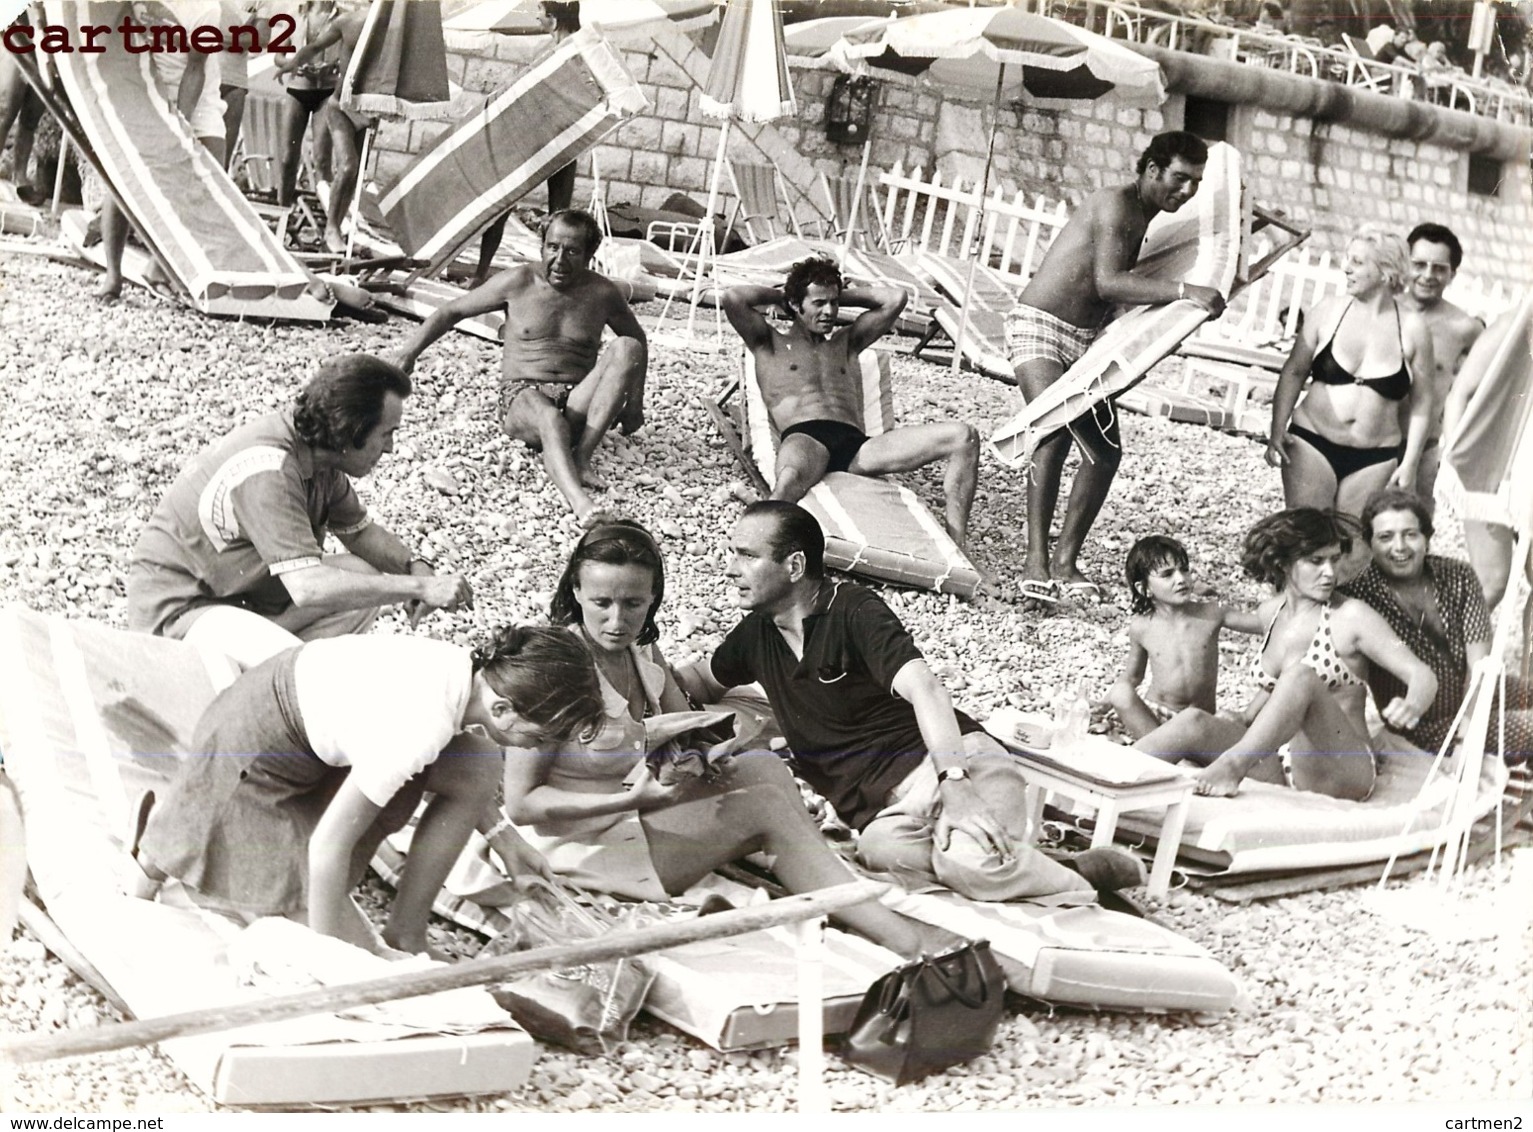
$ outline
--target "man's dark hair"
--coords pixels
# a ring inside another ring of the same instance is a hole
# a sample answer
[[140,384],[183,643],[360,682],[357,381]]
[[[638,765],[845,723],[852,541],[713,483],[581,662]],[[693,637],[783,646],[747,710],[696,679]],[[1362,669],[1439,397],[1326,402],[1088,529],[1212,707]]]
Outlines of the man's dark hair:
[[1431,502],[1413,492],[1398,488],[1386,488],[1373,493],[1365,503],[1360,519],[1365,539],[1371,542],[1373,535],[1373,523],[1378,515],[1391,511],[1408,511],[1416,516],[1422,534],[1429,537],[1433,534],[1433,506]]
[[1168,169],[1172,161],[1179,157],[1191,165],[1205,165],[1208,158],[1208,148],[1206,143],[1195,135],[1185,131],[1170,131],[1155,136],[1140,156],[1135,170],[1141,176],[1151,164],[1162,170]]
[[1153,612],[1154,605],[1148,594],[1148,578],[1154,570],[1170,566],[1186,571],[1190,569],[1190,561],[1185,547],[1176,539],[1160,535],[1143,537],[1135,542],[1125,559],[1125,577],[1130,587],[1131,613],[1146,614]]
[[1463,251],[1461,243],[1453,231],[1444,225],[1432,222],[1424,222],[1411,229],[1406,241],[1407,248],[1412,247],[1419,240],[1446,246],[1450,253],[1450,264],[1455,271],[1459,269],[1463,256]]
[[815,256],[797,262],[790,268],[782,288],[786,304],[793,309],[798,309],[804,301],[809,287],[815,285],[833,287],[839,292],[845,290],[845,282],[835,261],[826,256]]
[[602,242],[603,234],[600,225],[590,213],[582,209],[571,208],[558,211],[548,217],[543,228],[543,236],[558,222],[580,231],[584,238],[587,255],[594,255]]
[[329,358],[320,364],[315,374],[294,400],[294,428],[304,442],[315,448],[338,452],[344,449],[361,447],[382,418],[386,394],[392,392],[405,399],[412,391],[411,379],[399,368],[372,355],[356,353]]
[[763,516],[771,519],[774,529],[769,543],[774,561],[783,562],[794,552],[802,552],[805,560],[805,577],[820,578],[824,572],[824,533],[815,517],[797,504],[776,500],[764,500],[748,505],[741,517],[748,518]]

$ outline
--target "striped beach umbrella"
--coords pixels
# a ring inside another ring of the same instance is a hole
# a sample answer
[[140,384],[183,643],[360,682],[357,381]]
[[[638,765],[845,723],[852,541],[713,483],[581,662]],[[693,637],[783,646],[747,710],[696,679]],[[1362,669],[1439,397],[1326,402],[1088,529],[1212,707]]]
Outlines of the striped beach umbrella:
[[440,4],[437,0],[372,0],[340,92],[340,104],[361,114],[416,118],[441,116],[449,112],[452,95],[449,85]]
[[796,108],[787,64],[781,16],[773,0],[729,0],[700,104],[703,114],[713,117],[764,123],[794,112]]
[[[578,14],[581,28],[594,27],[610,34],[666,24],[682,32],[697,30],[717,22],[717,6],[713,0],[580,0]],[[541,0],[488,0],[469,8],[448,20],[444,26],[452,42],[484,33],[529,36],[545,34],[547,30],[542,17]]]
[[864,16],[834,16],[817,18],[786,25],[784,29],[785,48],[788,55],[815,58],[822,56],[844,38],[856,34],[869,35],[893,20],[891,16]]
[[1158,65],[1117,42],[1065,22],[1012,7],[955,9],[906,17],[877,26],[849,31],[829,52],[831,58],[846,69],[895,72],[920,76],[946,91],[995,94],[997,100],[1028,95],[1031,100],[1091,100],[1110,93],[1125,105],[1158,106],[1166,96]]

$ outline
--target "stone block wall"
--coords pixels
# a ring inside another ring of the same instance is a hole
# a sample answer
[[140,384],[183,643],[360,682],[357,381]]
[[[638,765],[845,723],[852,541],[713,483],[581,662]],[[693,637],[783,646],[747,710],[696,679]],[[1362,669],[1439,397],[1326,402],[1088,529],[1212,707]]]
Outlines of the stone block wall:
[[[1349,126],[1241,107],[1230,110],[1229,138],[1245,155],[1247,184],[1256,199],[1314,229],[1314,247],[1340,252],[1348,233],[1364,222],[1381,221],[1404,231],[1423,219],[1449,223],[1465,242],[1465,273],[1511,286],[1533,284],[1533,209],[1527,160],[1503,164],[1501,190],[1487,197],[1468,190],[1469,154],[1439,144],[1382,136]],[[1108,100],[1067,110],[1014,104],[997,109],[987,101],[945,95],[914,80],[896,76],[879,83],[869,168],[941,169],[948,182],[955,173],[973,184],[982,175],[991,121],[997,121],[992,184],[1074,204],[1091,190],[1131,178],[1137,155],[1156,132],[1182,126],[1184,100],[1174,95],[1158,109],[1126,109]],[[652,103],[651,110],[626,122],[581,162],[576,202],[590,196],[593,158],[609,200],[656,208],[675,191],[705,201],[721,125],[702,116],[698,103],[709,60],[686,35],[663,28],[657,33],[618,42],[627,66]],[[836,73],[803,66],[793,71],[798,113],[766,125],[733,124],[727,150],[732,160],[777,165],[800,221],[823,219],[830,210],[818,174],[855,176],[863,147],[833,144],[825,138],[825,106]],[[467,89],[488,93],[512,82],[532,58],[528,44],[513,37],[493,37],[480,50],[449,53],[453,78]],[[446,127],[438,123],[390,123],[377,134],[377,176],[385,181]],[[540,205],[544,191],[537,187],[527,201]]]

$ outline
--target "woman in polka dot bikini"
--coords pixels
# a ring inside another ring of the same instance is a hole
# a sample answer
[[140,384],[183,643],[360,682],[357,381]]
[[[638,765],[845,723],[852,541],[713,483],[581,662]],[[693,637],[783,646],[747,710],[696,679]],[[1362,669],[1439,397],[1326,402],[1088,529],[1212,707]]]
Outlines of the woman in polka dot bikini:
[[[1335,595],[1338,563],[1350,549],[1356,529],[1351,519],[1332,511],[1296,507],[1256,522],[1246,535],[1241,563],[1247,574],[1277,591],[1259,611],[1267,629],[1253,673],[1260,691],[1242,714],[1217,716],[1190,707],[1135,744],[1137,748],[1173,761],[1189,757],[1203,766],[1196,776],[1198,794],[1232,796],[1246,776],[1345,799],[1364,800],[1373,789],[1377,767],[1364,716],[1368,664],[1380,664],[1407,685],[1406,694],[1380,707],[1380,715],[1391,728],[1411,728],[1430,707],[1437,690],[1435,677],[1374,610],[1360,601]],[[1290,752],[1280,761],[1276,751],[1287,742]]]

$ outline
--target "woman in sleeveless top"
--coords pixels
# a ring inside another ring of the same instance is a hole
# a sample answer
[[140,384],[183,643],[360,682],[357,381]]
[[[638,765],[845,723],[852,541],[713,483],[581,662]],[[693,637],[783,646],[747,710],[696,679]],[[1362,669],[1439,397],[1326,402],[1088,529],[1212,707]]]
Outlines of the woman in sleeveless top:
[[[1402,309],[1396,300],[1408,276],[1408,253],[1402,238],[1378,226],[1363,226],[1347,247],[1345,292],[1317,303],[1307,315],[1276,387],[1267,462],[1281,469],[1287,507],[1332,507],[1356,516],[1370,494],[1388,485],[1413,490],[1433,411],[1431,339],[1418,315]],[[1415,382],[1417,372],[1429,378]]]
[[[645,717],[692,707],[675,674],[653,643],[659,635],[655,619],[665,588],[660,550],[642,525],[618,519],[592,527],[576,545],[551,601],[550,619],[566,625],[594,658],[607,711],[607,727],[594,739],[508,754],[505,783],[505,809],[531,845],[543,853],[552,869],[582,887],[643,899],[665,900],[684,891],[720,865],[761,849],[773,854],[776,875],[792,893],[843,884],[853,879],[810,818],[795,782],[782,760],[769,750],[735,755],[715,782],[692,779],[665,786],[646,767],[642,723]],[[954,937],[904,919],[873,902],[839,914],[844,923],[906,957],[953,941]]]
[[[1407,684],[1406,694],[1379,708],[1385,723],[1399,729],[1414,727],[1431,705],[1438,689],[1435,677],[1373,609],[1361,601],[1336,595],[1337,564],[1350,548],[1354,529],[1349,519],[1334,512],[1299,507],[1277,513],[1256,523],[1246,535],[1241,566],[1250,577],[1272,586],[1277,594],[1260,609],[1267,630],[1253,670],[1259,694],[1237,719],[1190,707],[1134,745],[1139,749],[1174,762],[1186,756],[1199,764],[1197,793],[1224,796],[1235,794],[1246,776],[1346,799],[1364,799],[1372,792],[1377,768],[1364,715],[1368,665],[1379,664]],[[1284,743],[1290,746],[1286,763],[1274,756]]]

